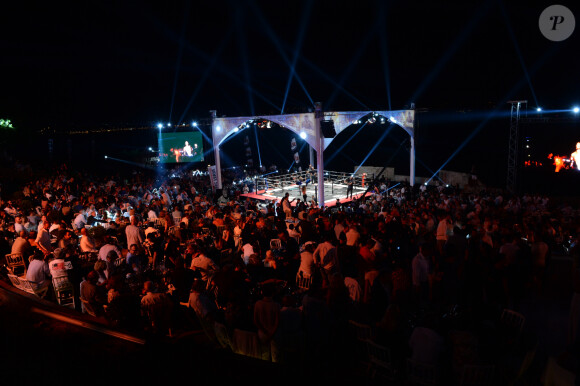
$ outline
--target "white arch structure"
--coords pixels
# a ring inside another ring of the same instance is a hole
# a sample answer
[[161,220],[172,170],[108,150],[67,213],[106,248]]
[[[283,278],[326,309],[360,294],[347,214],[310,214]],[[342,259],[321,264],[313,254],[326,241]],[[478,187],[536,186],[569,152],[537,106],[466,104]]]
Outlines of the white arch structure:
[[[315,150],[317,155],[318,187],[318,194],[320,206],[324,206],[324,182],[323,173],[324,167],[323,152],[338,134],[356,121],[370,114],[376,117],[382,116],[390,122],[401,127],[409,134],[411,143],[410,156],[410,185],[414,186],[415,174],[415,132],[414,128],[415,110],[381,111],[331,112],[324,112],[324,114],[311,113],[280,115],[266,115],[239,117],[225,117],[217,118],[213,110],[212,135],[217,177],[217,188],[222,189],[221,171],[220,148],[224,141],[239,131],[243,130],[243,126],[248,122],[256,120],[268,120],[288,129],[302,137]],[[327,139],[323,136],[320,126],[321,120],[333,120],[336,136]]]

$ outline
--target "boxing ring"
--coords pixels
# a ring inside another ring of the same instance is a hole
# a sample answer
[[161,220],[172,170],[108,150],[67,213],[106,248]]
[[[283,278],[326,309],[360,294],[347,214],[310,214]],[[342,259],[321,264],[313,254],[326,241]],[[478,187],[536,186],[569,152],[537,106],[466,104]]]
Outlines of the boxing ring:
[[[220,147],[227,139],[246,128],[256,120],[268,120],[288,129],[297,134],[316,152],[316,177],[310,180],[316,181],[316,192],[317,202],[326,205],[326,199],[327,187],[325,182],[324,159],[323,152],[330,144],[344,129],[367,116],[369,120],[386,119],[389,124],[400,126],[410,135],[410,171],[409,182],[413,187],[415,179],[415,133],[414,128],[415,110],[379,111],[331,112],[322,112],[319,102],[314,112],[310,113],[282,115],[266,115],[242,117],[217,117],[216,111],[212,109],[212,137],[214,150],[215,164],[209,168],[213,189],[222,189]],[[333,133],[324,135],[321,122],[332,124]],[[331,182],[331,193],[335,183]],[[284,183],[279,187],[284,190]]]

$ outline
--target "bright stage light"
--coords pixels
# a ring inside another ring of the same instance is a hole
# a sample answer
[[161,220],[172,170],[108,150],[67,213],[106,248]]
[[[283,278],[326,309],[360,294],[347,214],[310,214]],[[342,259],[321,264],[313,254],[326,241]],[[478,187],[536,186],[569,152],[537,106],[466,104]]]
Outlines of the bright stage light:
[[221,126],[218,125],[216,128],[216,131],[219,132],[221,131]]
[[389,122],[396,123],[396,119],[395,118],[391,116],[389,119],[391,121]]
[[153,150],[152,147],[149,147],[148,150],[151,151]]
[[106,155],[103,157],[106,159],[109,157]]
[[193,120],[192,125],[193,127],[197,127],[198,125],[198,123],[194,121]]
[[579,107],[575,107],[571,110],[575,113],[579,113],[580,112],[580,108]]
[[302,139],[306,139],[307,136],[305,132],[301,132],[300,135],[300,136]]
[[536,111],[539,112],[543,111],[542,110],[542,108],[541,107],[537,107]]
[[158,122],[157,127],[160,131],[163,127],[164,126],[160,123],[159,124]]
[[237,127],[233,129],[233,132],[238,132],[239,130],[239,128]]
[[171,123],[167,123],[167,127],[171,127]]

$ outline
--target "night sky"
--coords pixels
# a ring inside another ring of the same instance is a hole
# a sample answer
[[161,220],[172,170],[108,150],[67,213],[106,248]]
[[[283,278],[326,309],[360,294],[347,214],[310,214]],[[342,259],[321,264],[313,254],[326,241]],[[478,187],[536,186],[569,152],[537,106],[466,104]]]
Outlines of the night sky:
[[[424,110],[418,130],[418,147],[427,148],[425,141],[443,142],[449,145],[429,161],[435,170],[474,129],[486,131],[486,125],[509,128],[509,120],[486,119],[488,112],[509,113],[508,99],[528,100],[528,109],[567,109],[579,102],[579,28],[564,42],[551,42],[539,32],[538,17],[551,2],[493,1],[475,4],[462,1],[357,1],[217,1],[136,3],[80,1],[62,6],[59,2],[3,6],[0,27],[2,98],[0,117],[11,119],[20,130],[37,130],[43,127],[98,127],[102,125],[152,125],[160,121],[176,123],[208,118],[210,109],[227,116],[305,112],[319,100],[327,111],[404,109],[412,103]],[[574,2],[558,2],[568,7],[580,21],[580,8]],[[479,141],[498,141],[478,135]],[[292,66],[296,75],[290,79]]]

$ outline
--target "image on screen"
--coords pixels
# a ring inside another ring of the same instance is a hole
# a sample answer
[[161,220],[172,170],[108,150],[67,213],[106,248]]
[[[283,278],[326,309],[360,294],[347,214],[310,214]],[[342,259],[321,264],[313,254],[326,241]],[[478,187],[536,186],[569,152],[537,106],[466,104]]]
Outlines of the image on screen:
[[190,133],[161,133],[158,140],[159,150],[159,163],[165,163],[200,162],[204,160],[203,155],[203,145],[201,132],[192,132]]

